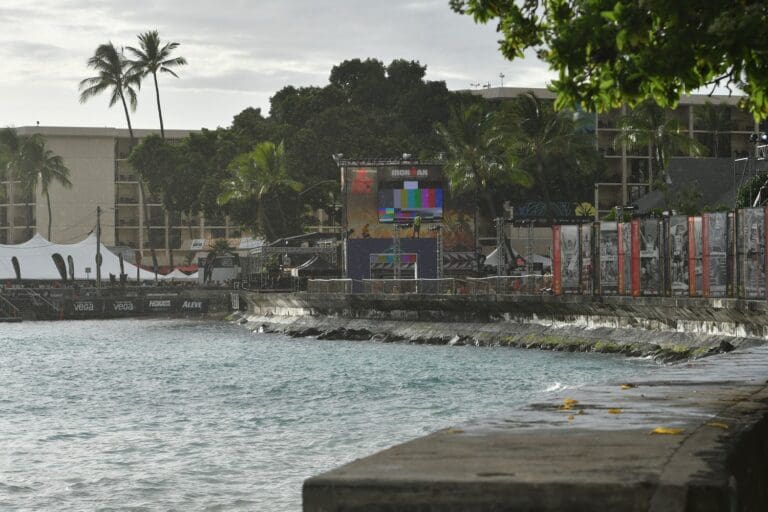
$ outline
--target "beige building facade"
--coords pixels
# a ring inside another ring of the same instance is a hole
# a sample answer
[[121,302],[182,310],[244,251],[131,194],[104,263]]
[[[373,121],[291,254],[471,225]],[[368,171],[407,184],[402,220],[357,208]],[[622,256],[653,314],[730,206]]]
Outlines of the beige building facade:
[[[172,255],[175,266],[195,261],[195,252],[205,250],[211,240],[220,238],[241,239],[240,227],[229,225],[226,218],[206,219],[199,215],[189,218],[165,210],[158,196],[143,190],[134,171],[127,160],[131,147],[128,129],[33,126],[15,128],[20,136],[38,134],[45,137],[47,149],[62,157],[69,171],[72,187],[68,189],[54,182],[49,192],[53,215],[51,240],[58,243],[72,243],[83,239],[96,227],[98,207],[101,211],[100,222],[103,243],[127,254],[141,255],[142,262],[151,264],[151,251],[153,247],[160,265],[170,264]],[[33,197],[24,197],[18,185],[6,174],[0,176],[0,244],[15,244],[23,242],[36,232],[48,236],[48,213],[45,199],[39,188]],[[182,139],[191,132],[186,130],[165,130],[166,138],[171,142]],[[134,129],[135,137],[139,140],[158,131]]]

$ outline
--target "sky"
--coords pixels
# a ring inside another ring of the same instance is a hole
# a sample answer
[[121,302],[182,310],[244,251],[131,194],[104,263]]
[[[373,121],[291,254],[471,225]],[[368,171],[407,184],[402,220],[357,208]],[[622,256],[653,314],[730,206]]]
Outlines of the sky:
[[[79,103],[78,83],[95,74],[86,65],[97,45],[111,41],[117,46],[138,46],[136,34],[157,29],[162,40],[181,43],[174,55],[186,57],[188,65],[180,68],[178,80],[167,74],[159,78],[165,128],[190,129],[228,127],[233,117],[247,107],[259,108],[268,116],[270,97],[285,86],[327,86],[331,68],[345,60],[375,58],[386,64],[397,58],[418,61],[427,67],[427,80],[445,81],[450,90],[471,89],[473,84],[502,85],[510,86],[541,87],[554,77],[544,64],[531,57],[510,63],[500,55],[495,26],[476,25],[470,17],[453,13],[446,0],[221,0],[214,2],[207,0],[3,0],[0,4],[0,126],[92,126],[126,127],[121,106],[108,108],[108,94]],[[134,128],[155,128],[159,126],[151,78],[142,86],[137,110],[131,115]]]

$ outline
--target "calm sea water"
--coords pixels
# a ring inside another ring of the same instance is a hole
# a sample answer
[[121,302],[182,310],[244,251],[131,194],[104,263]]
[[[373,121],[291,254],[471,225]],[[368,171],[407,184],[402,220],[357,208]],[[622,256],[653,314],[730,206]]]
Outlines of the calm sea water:
[[232,324],[163,320],[113,320],[0,324],[0,511],[42,510],[245,510],[292,511],[301,509],[301,484],[305,478],[413,437],[478,418],[504,416],[522,403],[537,399],[557,388],[635,375],[648,369],[649,362],[599,355],[550,353],[499,348],[416,346],[367,342],[331,342],[252,333]]

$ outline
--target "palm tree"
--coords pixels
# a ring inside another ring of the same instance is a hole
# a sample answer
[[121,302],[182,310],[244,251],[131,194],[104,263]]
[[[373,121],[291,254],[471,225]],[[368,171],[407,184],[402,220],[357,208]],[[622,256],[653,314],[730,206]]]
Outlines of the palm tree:
[[474,196],[473,221],[475,252],[478,257],[477,263],[479,267],[478,236],[479,197],[482,193],[492,218],[496,218],[496,210],[491,191],[493,185],[506,178],[506,172],[503,166],[501,149],[492,135],[492,118],[485,110],[482,104],[473,103],[467,106],[461,105],[452,109],[447,123],[436,123],[436,130],[447,153],[447,159],[444,169],[451,190],[455,192],[472,191]]
[[668,119],[664,110],[653,102],[645,102],[638,106],[628,115],[621,118],[618,125],[620,129],[614,140],[614,146],[619,147],[624,143],[629,150],[638,150],[648,148],[652,157],[649,172],[649,183],[653,185],[654,166],[656,168],[658,178],[665,177],[670,158],[674,153],[680,153],[692,156],[700,156],[706,153],[706,147],[685,133],[676,119]]
[[234,201],[246,201],[254,198],[258,204],[257,221],[266,238],[270,240],[275,239],[276,231],[273,226],[267,206],[268,202],[274,201],[278,208],[280,217],[285,218],[280,204],[279,193],[281,189],[289,189],[297,192],[304,188],[302,184],[288,176],[283,142],[277,145],[270,141],[266,141],[256,145],[252,151],[239,155],[231,162],[229,169],[233,176],[222,184],[223,191],[217,198],[218,205],[224,205]]
[[[39,180],[41,187],[41,193],[45,195],[48,215],[48,225],[47,238],[51,241],[52,225],[52,212],[50,198],[50,185],[55,182],[66,188],[71,188],[72,184],[69,178],[70,172],[65,165],[61,156],[55,154],[50,150],[45,147],[45,141],[41,136],[35,145],[37,169],[35,182]],[[32,189],[36,189],[36,182]]]
[[117,48],[110,42],[98,46],[94,54],[88,61],[88,66],[96,71],[99,75],[82,80],[79,85],[80,91],[80,102],[83,103],[105,91],[110,91],[109,107],[113,107],[120,100],[124,109],[132,146],[135,142],[128,106],[130,104],[131,110],[135,111],[137,104],[137,97],[136,90],[140,88],[140,75],[133,70],[130,62],[126,60],[123,51]]
[[545,203],[546,216],[553,216],[551,199],[553,188],[557,189],[558,194],[563,199],[584,201],[584,197],[576,197],[578,186],[584,182],[592,185],[594,175],[600,165],[601,159],[595,147],[594,137],[586,129],[585,118],[570,110],[555,111],[551,102],[543,101],[531,92],[513,99],[498,113],[495,125],[495,131],[505,147],[506,161],[517,182],[536,189]]
[[6,129],[0,135],[0,144],[6,147],[7,161],[7,166],[10,170],[15,181],[19,181],[26,201],[27,213],[27,228],[28,236],[31,236],[31,220],[32,216],[30,200],[40,182],[42,194],[46,197],[48,213],[48,239],[51,240],[52,226],[52,210],[50,200],[50,185],[56,182],[69,189],[72,185],[69,179],[69,169],[65,166],[62,158],[46,147],[45,139],[39,135],[34,135],[27,137],[19,137],[14,130]]
[[176,42],[165,43],[162,47],[158,32],[154,30],[138,35],[140,49],[127,46],[127,50],[133,54],[135,60],[130,61],[132,72],[144,77],[151,74],[154,82],[161,134],[161,138],[165,140],[164,129],[157,76],[158,72],[170,74],[178,79],[178,76],[171,68],[188,64],[184,57],[171,58],[170,53],[180,45]]

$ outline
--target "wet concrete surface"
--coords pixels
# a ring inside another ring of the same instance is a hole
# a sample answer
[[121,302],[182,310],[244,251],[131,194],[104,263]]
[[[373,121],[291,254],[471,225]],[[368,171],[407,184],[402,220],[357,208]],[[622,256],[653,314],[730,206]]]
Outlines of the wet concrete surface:
[[768,510],[768,346],[759,346],[668,366],[661,366],[639,379],[567,390],[546,402],[530,404],[503,417],[462,425],[405,443],[307,480],[304,486],[304,510],[314,512],[347,511],[589,511],[593,510],[642,511],[707,511]]

